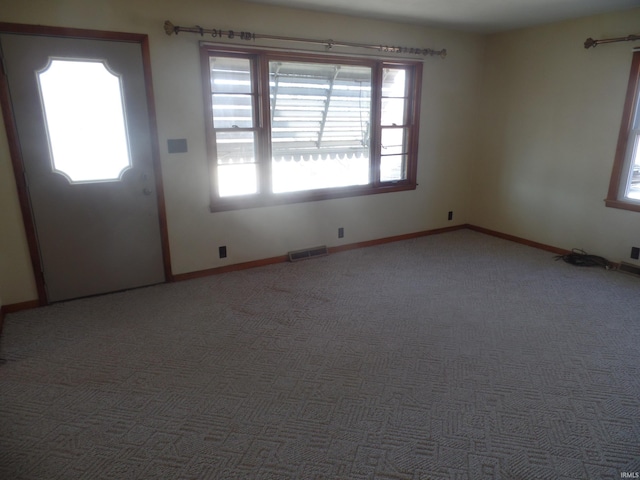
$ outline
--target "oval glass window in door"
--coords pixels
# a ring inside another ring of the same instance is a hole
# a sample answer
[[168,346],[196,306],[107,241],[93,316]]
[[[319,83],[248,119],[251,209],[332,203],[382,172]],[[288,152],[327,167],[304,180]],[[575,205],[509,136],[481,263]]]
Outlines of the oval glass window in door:
[[109,69],[104,61],[96,60],[51,59],[46,68],[36,73],[42,101],[53,170],[67,177],[71,183],[103,182],[119,180],[124,172],[131,167],[130,149],[127,135],[123,93],[120,77]]

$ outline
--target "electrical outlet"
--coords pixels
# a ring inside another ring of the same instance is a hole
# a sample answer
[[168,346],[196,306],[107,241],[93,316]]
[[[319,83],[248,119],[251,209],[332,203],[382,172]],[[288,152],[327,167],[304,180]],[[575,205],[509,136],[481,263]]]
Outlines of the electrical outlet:
[[338,232],[338,238],[343,238],[344,236],[344,229],[343,227],[339,227]]
[[631,249],[631,253],[630,257],[637,260],[640,259],[640,248],[638,247],[632,247]]
[[450,222],[453,218],[453,211],[449,211],[448,214],[448,219]]
[[226,258],[227,256],[227,247],[225,246],[220,246],[219,249],[219,258]]

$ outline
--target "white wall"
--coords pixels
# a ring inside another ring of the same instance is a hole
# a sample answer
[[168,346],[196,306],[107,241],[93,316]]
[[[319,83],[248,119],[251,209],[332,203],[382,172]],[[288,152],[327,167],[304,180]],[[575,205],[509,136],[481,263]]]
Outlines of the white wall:
[[[477,156],[474,141],[475,116],[484,40],[481,36],[343,16],[307,12],[225,0],[189,0],[165,2],[149,0],[55,0],[32,0],[4,5],[0,13],[0,21],[140,33],[149,34],[173,272],[177,274],[281,255],[290,250],[321,244],[332,246],[460,224],[471,221],[468,193],[471,186],[468,168]],[[189,34],[167,37],[163,29],[165,19],[177,25],[253,31],[259,33],[422,47],[447,48],[449,55],[445,60],[436,57],[425,59],[417,190],[413,191],[246,210],[212,213],[208,209],[209,193],[198,48],[199,36]],[[2,230],[0,241],[0,294],[7,305],[37,298],[16,195],[3,127],[0,134],[0,223]],[[187,138],[189,153],[174,155],[167,154],[166,141],[171,138]],[[217,259],[218,245],[227,245],[229,257],[223,260]],[[337,239],[337,227],[345,227],[345,239]],[[454,210],[454,222],[447,222],[447,213]]]
[[22,218],[18,201],[16,185],[11,164],[3,120],[0,114],[0,296],[4,305],[38,299]]
[[630,246],[640,246],[640,213],[604,207],[604,200],[607,194],[631,63],[632,48],[640,45],[632,42],[603,45],[586,51],[582,45],[589,36],[596,39],[626,36],[639,33],[640,9],[488,36],[483,79],[479,155],[474,171],[475,182],[472,200],[472,222],[483,227],[566,249],[579,248],[615,261],[629,261]]

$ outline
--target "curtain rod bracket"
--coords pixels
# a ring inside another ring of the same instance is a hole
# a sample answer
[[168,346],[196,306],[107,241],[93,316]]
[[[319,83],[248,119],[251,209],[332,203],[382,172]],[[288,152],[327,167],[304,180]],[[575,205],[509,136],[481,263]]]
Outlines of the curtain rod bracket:
[[614,38],[595,40],[590,37],[585,40],[584,45],[584,49],[594,48],[600,44],[613,43],[627,41],[633,41],[640,40],[640,35],[632,34],[627,36]]

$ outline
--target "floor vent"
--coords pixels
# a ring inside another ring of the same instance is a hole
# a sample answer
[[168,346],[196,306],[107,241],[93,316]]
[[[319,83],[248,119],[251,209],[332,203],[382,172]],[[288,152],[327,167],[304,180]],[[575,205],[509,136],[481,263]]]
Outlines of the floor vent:
[[640,276],[640,266],[623,262],[622,261],[619,265],[618,270],[627,273],[635,275]]
[[328,250],[326,246],[319,246],[312,248],[294,251],[290,251],[288,254],[289,260],[292,262],[328,255]]

